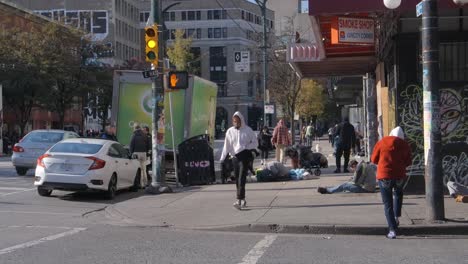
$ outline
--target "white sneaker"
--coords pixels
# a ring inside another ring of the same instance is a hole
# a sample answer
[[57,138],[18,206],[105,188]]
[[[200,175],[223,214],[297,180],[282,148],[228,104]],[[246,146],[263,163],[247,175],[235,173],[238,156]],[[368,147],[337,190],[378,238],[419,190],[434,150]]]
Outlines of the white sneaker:
[[393,231],[389,231],[389,232],[386,236],[387,238],[392,239],[396,239],[396,233]]
[[247,204],[246,200],[241,200],[241,208],[246,208],[247,206]]
[[242,200],[236,200],[236,201],[233,205],[233,207],[239,210],[241,210],[241,208]]

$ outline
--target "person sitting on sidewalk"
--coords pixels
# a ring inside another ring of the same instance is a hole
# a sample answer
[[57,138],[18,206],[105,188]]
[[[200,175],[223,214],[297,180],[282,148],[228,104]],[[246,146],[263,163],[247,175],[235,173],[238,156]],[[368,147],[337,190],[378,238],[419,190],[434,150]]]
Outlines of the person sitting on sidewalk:
[[447,183],[447,187],[449,191],[449,193],[451,197],[456,199],[457,202],[461,202],[466,203],[468,202],[468,187],[458,183],[452,181],[448,181]]
[[349,163],[350,170],[354,172],[354,175],[351,182],[346,182],[340,185],[333,187],[326,188],[322,187],[318,187],[317,191],[322,194],[330,194],[340,192],[363,193],[371,193],[375,192],[376,180],[376,171],[377,167],[373,164],[368,162],[362,161],[359,163],[353,158]]

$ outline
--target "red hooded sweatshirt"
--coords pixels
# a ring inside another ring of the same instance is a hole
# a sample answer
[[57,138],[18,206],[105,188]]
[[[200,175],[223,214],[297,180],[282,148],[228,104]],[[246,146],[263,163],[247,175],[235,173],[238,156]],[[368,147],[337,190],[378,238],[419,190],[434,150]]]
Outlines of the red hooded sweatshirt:
[[412,164],[411,154],[411,150],[409,144],[404,140],[398,137],[394,136],[386,136],[375,145],[371,159],[372,163],[377,164],[377,180],[386,179],[401,179],[406,178],[406,167]]

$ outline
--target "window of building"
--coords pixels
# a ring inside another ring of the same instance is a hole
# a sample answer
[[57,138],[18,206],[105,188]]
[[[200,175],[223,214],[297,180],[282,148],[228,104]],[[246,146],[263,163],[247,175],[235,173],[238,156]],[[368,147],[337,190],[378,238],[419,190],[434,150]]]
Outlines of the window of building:
[[227,10],[222,10],[222,19],[227,19]]
[[196,11],[196,20],[201,20],[201,11]]
[[182,19],[183,21],[187,20],[187,12],[186,11],[182,11],[181,13]]
[[195,11],[188,11],[188,20],[195,20]]
[[207,13],[207,18],[208,20],[212,20],[213,18],[213,10],[208,10]]
[[244,19],[245,19],[245,11],[243,10],[241,10],[241,18]]
[[191,73],[198,76],[201,76],[201,49],[198,47],[192,47],[190,50],[190,51],[193,55],[193,61],[190,63]]
[[170,12],[170,21],[175,21],[175,12]]
[[175,39],[175,34],[176,30],[175,29],[171,29],[170,32],[170,39]]
[[195,35],[195,29],[187,29],[187,35],[189,38],[193,38],[197,37]]
[[220,20],[221,18],[221,10],[214,10],[213,13],[213,19],[216,20]]
[[221,30],[223,29],[219,28],[214,28],[214,38],[220,38],[222,37],[221,33],[222,35]]
[[208,28],[208,38],[213,38],[213,29],[212,28]]
[[169,21],[169,13],[167,12],[166,11],[163,15],[164,22],[165,21]]
[[210,80],[218,84],[219,96],[227,96],[227,90],[226,86],[227,76],[227,70],[226,65],[227,67],[226,47],[210,47]]
[[227,28],[222,28],[222,36],[223,38],[227,38]]
[[196,37],[197,39],[201,39],[202,37],[201,33],[202,35],[202,33],[200,28],[197,28],[196,31]]

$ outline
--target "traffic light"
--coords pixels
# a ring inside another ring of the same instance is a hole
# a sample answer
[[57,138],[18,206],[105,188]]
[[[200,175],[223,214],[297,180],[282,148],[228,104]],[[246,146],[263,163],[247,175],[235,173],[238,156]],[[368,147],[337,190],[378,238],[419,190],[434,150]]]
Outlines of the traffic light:
[[189,82],[188,79],[188,72],[184,71],[170,71],[168,75],[168,88],[171,89],[187,89],[188,87]]
[[152,24],[154,25],[145,27],[145,44],[146,42],[145,49],[145,58],[147,62],[152,62],[156,67],[158,63],[158,51],[159,47],[158,42],[158,28],[157,24]]

